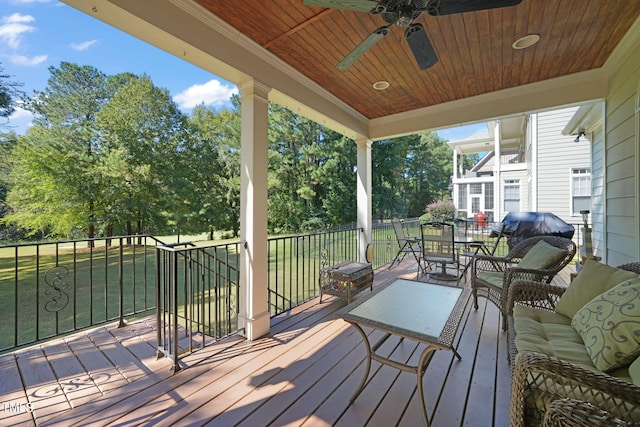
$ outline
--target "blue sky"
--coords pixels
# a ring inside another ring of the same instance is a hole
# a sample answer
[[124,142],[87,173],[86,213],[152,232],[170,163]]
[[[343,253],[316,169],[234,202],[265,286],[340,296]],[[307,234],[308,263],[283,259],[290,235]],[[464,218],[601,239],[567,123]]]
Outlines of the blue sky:
[[[22,90],[31,95],[34,90],[43,91],[50,75],[49,67],[58,68],[63,61],[84,65],[90,65],[109,75],[125,72],[148,75],[156,86],[167,89],[175,101],[185,113],[189,114],[194,106],[201,103],[217,108],[227,105],[230,97],[237,89],[234,85],[144,42],[138,40],[56,0],[0,0],[0,62],[9,81],[23,83]],[[466,137],[486,127],[481,124],[437,131],[442,138],[453,140]],[[9,125],[18,134],[23,134],[31,122],[31,115],[23,110],[19,110],[9,118]]]

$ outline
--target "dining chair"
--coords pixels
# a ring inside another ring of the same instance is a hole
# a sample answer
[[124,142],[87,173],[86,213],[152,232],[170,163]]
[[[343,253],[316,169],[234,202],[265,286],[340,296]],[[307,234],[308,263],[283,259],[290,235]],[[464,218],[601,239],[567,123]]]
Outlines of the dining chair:
[[[455,280],[459,285],[460,277],[459,271],[460,267],[458,249],[456,244],[453,224],[445,222],[432,221],[421,224],[421,265],[419,265],[418,275],[424,275],[428,274],[431,279],[451,281]],[[455,269],[455,276],[447,273],[447,265],[453,265]],[[441,270],[437,272],[437,265],[441,265]]]
[[399,219],[395,218],[391,221],[396,236],[398,247],[398,251],[394,259],[391,263],[388,268],[392,268],[397,261],[398,266],[407,254],[411,253],[420,267],[420,255],[421,251],[420,246],[420,241],[415,237],[409,237],[405,235],[402,224]]

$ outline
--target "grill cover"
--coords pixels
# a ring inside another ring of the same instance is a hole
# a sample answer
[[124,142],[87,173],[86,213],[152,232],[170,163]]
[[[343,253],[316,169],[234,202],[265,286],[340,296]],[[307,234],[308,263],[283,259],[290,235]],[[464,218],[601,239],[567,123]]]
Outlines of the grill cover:
[[574,227],[552,213],[546,212],[511,212],[506,215],[502,221],[504,235],[508,236],[507,244],[511,249],[524,239],[531,237],[545,235],[561,236],[571,239],[575,231]]

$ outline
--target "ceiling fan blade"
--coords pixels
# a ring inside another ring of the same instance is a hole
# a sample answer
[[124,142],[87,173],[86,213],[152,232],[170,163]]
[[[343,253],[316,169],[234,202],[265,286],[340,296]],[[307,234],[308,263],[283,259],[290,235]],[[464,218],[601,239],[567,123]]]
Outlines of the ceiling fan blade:
[[378,2],[370,0],[303,0],[303,3],[308,6],[313,6],[329,8],[344,9],[353,11],[366,12],[370,12],[374,10],[379,4]]
[[427,9],[428,13],[433,16],[468,12],[482,10],[514,6],[520,4],[523,0],[440,0],[438,4],[433,7]]
[[421,70],[429,68],[438,62],[438,58],[428,37],[422,25],[420,24],[412,24],[405,32],[405,37],[418,64]]
[[372,47],[381,39],[388,34],[390,26],[385,26],[377,29],[372,33],[365,39],[354,49],[339,63],[337,64],[337,68],[341,70],[345,69],[352,65],[357,59]]

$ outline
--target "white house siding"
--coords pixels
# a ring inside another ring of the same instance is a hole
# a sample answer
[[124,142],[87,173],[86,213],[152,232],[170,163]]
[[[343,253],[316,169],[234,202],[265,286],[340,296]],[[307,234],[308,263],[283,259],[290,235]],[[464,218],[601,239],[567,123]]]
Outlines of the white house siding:
[[572,107],[546,112],[538,113],[537,122],[537,191],[537,205],[533,210],[553,213],[570,223],[578,224],[582,221],[580,215],[573,215],[571,202],[572,168],[591,168],[590,142],[585,138],[581,138],[579,143],[574,142],[575,136],[563,136],[561,132],[579,107]]
[[592,236],[594,255],[600,256],[604,253],[606,248],[604,231],[605,217],[605,198],[604,175],[604,136],[602,124],[593,129],[591,136],[592,142],[591,157],[592,155],[592,179],[591,177],[592,191],[591,224],[593,229]]
[[610,90],[606,102],[605,134],[606,138],[605,160],[606,164],[606,252],[604,259],[610,266],[628,262],[640,260],[640,219],[638,211],[640,209],[639,178],[640,163],[639,158],[639,141],[636,106],[640,76],[640,44],[636,44],[634,49],[610,80],[609,85]]

